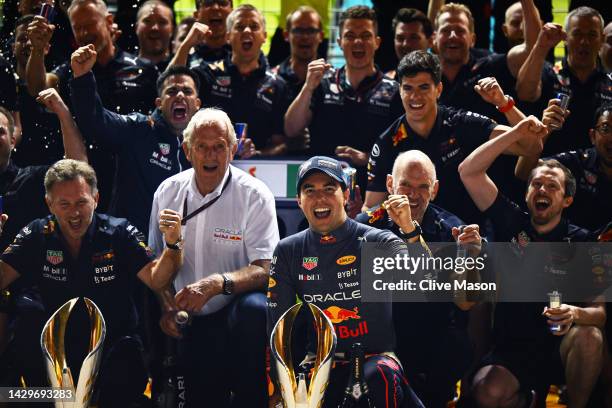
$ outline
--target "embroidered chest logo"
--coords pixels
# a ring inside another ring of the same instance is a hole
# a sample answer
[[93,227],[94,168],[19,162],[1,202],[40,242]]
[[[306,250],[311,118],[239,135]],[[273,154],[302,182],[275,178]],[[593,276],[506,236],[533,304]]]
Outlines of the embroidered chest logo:
[[233,243],[239,243],[243,240],[243,235],[242,230],[230,228],[218,227],[214,229],[213,235],[214,241],[218,242]]
[[303,261],[302,265],[305,269],[310,270],[312,270],[317,267],[318,261],[318,257],[303,257]]
[[47,261],[53,265],[57,265],[63,262],[63,251],[47,250],[47,253],[46,257]]
[[166,143],[159,143],[160,152],[164,155],[168,155],[170,152],[170,144]]

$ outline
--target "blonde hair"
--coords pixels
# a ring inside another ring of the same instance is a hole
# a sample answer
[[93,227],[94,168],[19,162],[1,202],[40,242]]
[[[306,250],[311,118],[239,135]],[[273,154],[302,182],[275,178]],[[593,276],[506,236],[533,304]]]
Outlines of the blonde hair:
[[440,16],[444,13],[454,14],[458,14],[462,13],[466,15],[468,22],[469,28],[471,33],[475,33],[474,19],[472,14],[469,8],[463,4],[457,3],[449,3],[442,6],[437,14],[434,23],[435,23],[436,31],[439,27],[439,20]]

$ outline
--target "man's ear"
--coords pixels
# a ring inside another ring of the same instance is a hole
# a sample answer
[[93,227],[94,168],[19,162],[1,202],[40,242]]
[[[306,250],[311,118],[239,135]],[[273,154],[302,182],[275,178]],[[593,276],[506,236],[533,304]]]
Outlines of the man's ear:
[[93,195],[94,199],[94,203],[95,201],[94,208],[94,209],[98,207],[97,206],[99,201],[99,193],[97,190],[94,196]]
[[386,177],[386,182],[387,192],[390,194],[394,194],[393,191],[393,176],[390,174],[389,173]]
[[158,97],[155,100],[155,104],[156,108],[160,108],[161,104],[161,99],[162,98]]
[[439,181],[437,180],[436,179],[433,185],[432,191],[431,198],[430,200],[434,200],[436,197],[439,190]]
[[382,41],[381,37],[377,35],[375,38],[375,42],[376,46],[375,45],[375,50],[379,50],[378,49],[380,46]]
[[196,98],[195,104],[198,111],[201,107],[201,100],[200,98]]
[[573,197],[571,196],[569,197],[565,197],[563,200],[563,208],[568,208],[573,202]]
[[191,162],[190,151],[190,150],[185,142],[183,142],[182,145],[183,150],[188,161]]
[[105,16],[106,24],[108,25],[109,29],[111,28],[114,22],[114,18],[113,14],[109,13]]
[[349,188],[345,188],[345,190],[343,192],[344,199],[343,206],[346,206],[349,200],[350,195],[350,191]]
[[595,145],[595,130],[593,129],[589,129],[589,137],[592,144]]
[[436,99],[439,99],[443,90],[443,84],[441,80],[436,86]]
[[284,29],[286,30],[283,30],[283,37],[285,41],[285,42],[289,42],[289,33],[288,29]]

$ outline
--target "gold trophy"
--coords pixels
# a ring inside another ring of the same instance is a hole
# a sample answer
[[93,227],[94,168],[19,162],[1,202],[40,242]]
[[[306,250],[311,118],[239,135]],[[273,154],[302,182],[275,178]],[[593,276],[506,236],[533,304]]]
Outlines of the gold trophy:
[[307,388],[304,374],[300,374],[299,379],[296,379],[295,370],[292,363],[291,344],[292,328],[296,317],[303,303],[298,303],[286,311],[277,322],[271,334],[270,342],[272,363],[276,370],[278,384],[285,408],[318,408],[322,405],[331,370],[336,343],[336,334],[332,323],[326,315],[315,304],[307,303],[313,316],[317,335],[317,349],[312,376],[309,387]]
[[71,299],[59,308],[48,320],[41,333],[41,346],[51,387],[70,389],[75,397],[74,402],[65,402],[59,401],[55,402],[56,408],[83,408],[88,407],[93,387],[98,371],[102,353],[102,345],[105,339],[106,327],[102,313],[94,302],[88,298],[84,297],[91,324],[89,349],[81,367],[78,384],[75,386],[70,368],[67,366],[64,341],[66,325],[70,314],[78,298]]

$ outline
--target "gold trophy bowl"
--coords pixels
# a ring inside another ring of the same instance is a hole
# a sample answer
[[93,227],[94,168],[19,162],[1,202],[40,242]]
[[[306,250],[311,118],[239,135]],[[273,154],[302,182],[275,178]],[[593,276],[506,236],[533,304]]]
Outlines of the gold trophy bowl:
[[326,389],[328,384],[337,339],[333,324],[320,308],[311,303],[307,303],[313,316],[317,335],[317,349],[311,381],[307,390],[304,376],[301,373],[299,381],[296,377],[291,352],[291,341],[293,324],[303,303],[298,303],[287,310],[276,323],[272,332],[270,340],[271,358],[276,371],[278,384],[285,408],[318,408],[322,406]]
[[55,402],[56,408],[83,408],[88,407],[101,360],[102,348],[106,332],[106,325],[102,313],[94,302],[85,296],[84,299],[90,319],[90,341],[87,355],[84,360],[80,371],[78,384],[75,386],[71,371],[67,364],[64,341],[67,321],[74,306],[79,298],[70,299],[53,314],[46,323],[41,334],[41,346],[51,387],[70,389],[75,397],[74,402],[65,402],[59,401]]

